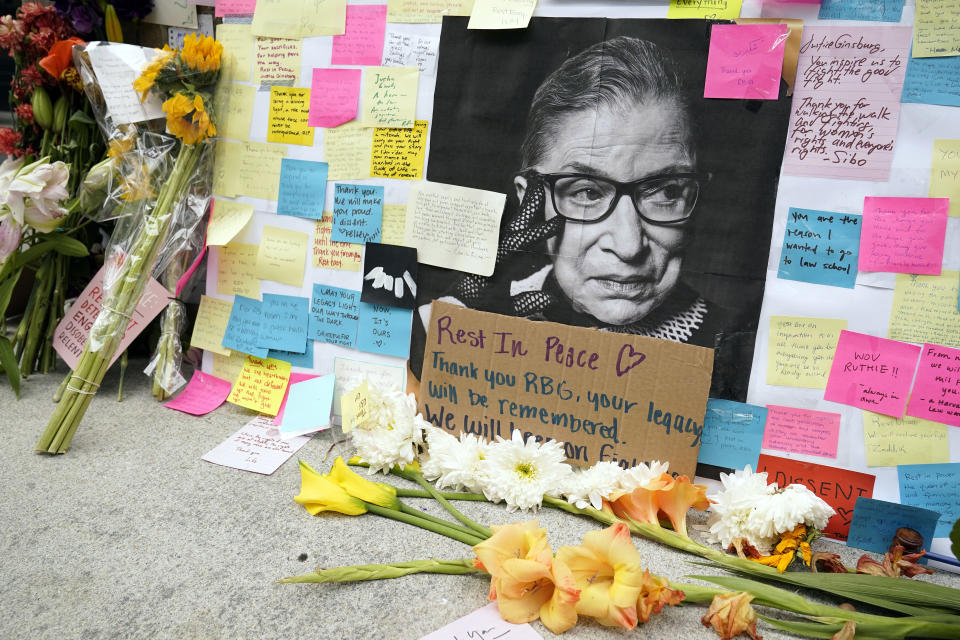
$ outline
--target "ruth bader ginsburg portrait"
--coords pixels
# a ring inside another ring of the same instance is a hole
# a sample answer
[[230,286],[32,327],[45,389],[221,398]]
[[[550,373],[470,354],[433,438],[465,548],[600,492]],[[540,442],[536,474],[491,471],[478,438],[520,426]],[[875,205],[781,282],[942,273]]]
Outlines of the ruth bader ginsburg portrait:
[[421,270],[410,362],[413,373],[420,377],[429,304],[434,298],[495,313],[667,339],[716,349],[711,397],[745,401],[764,287],[777,187],[790,109],[786,83],[782,81],[778,100],[710,99],[702,97],[712,23],[708,21],[575,18],[534,18],[526,30],[496,31],[466,30],[467,18],[445,18],[441,31],[427,180],[507,193],[496,268],[489,278],[423,265]]

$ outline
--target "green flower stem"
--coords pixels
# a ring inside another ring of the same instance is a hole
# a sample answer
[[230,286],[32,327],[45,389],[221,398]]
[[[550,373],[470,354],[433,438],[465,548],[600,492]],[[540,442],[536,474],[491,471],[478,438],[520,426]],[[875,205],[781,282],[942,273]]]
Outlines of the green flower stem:
[[[446,500],[479,501],[486,502],[487,498],[483,494],[456,492],[439,492]],[[398,497],[431,498],[434,496],[425,490],[400,488],[396,488]]]
[[478,533],[473,530],[433,516],[424,512],[420,511],[401,502],[401,506],[400,511],[423,519],[437,524],[442,525],[461,532],[470,536],[476,536]]
[[56,258],[59,254],[52,251],[42,258],[42,263],[37,272],[37,283],[34,289],[37,299],[36,306],[31,310],[25,344],[20,363],[20,370],[23,377],[29,376],[33,372],[38,349],[40,345],[40,335],[43,329],[43,322],[50,306],[51,294],[58,269]]
[[128,364],[128,351],[124,350],[121,355],[120,359],[119,380],[118,384],[117,401],[119,403],[123,402],[124,392],[124,380],[126,371]]
[[387,564],[377,564],[346,566],[328,569],[322,569],[312,573],[281,579],[276,582],[283,583],[337,583],[391,579],[419,573],[427,573],[452,575],[485,574],[485,572],[474,567],[472,559],[452,560],[440,560],[433,559]]
[[414,481],[419,484],[435,499],[455,518],[462,523],[479,534],[485,539],[490,537],[493,534],[489,528],[474,521],[459,511],[434,488],[433,485],[426,481],[418,471],[410,474]]
[[369,512],[422,528],[459,541],[472,547],[484,540],[476,535],[472,536],[455,529],[448,525],[437,524],[419,516],[386,508],[370,503],[364,503]]

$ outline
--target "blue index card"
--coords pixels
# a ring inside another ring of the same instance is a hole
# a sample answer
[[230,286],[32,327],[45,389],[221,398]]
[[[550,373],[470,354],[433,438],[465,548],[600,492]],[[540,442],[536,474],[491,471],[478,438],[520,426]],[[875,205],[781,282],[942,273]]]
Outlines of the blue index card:
[[919,103],[952,106],[960,106],[960,56],[923,58],[915,58],[911,55],[908,59],[901,99],[902,103]]
[[897,467],[900,492],[900,503],[932,510],[940,513],[934,537],[948,537],[953,524],[960,516],[960,501],[958,497],[960,485],[960,463],[901,465]]
[[281,438],[285,439],[323,429],[329,427],[335,381],[335,374],[330,374],[325,376],[313,378],[290,385],[289,392],[280,429]]
[[278,350],[270,349],[267,357],[288,362],[293,366],[308,369],[313,369],[314,359],[314,343],[311,339],[306,339],[305,344],[306,344],[304,353],[300,353],[292,351]]
[[309,335],[311,339],[351,348],[355,347],[359,318],[359,306],[360,292],[321,284],[314,284],[309,317]]
[[381,238],[384,186],[345,184],[335,184],[331,241],[361,244],[368,242],[380,242]]
[[778,273],[778,278],[854,289],[857,272],[861,225],[861,215],[856,215],[796,208],[790,207]]
[[258,345],[261,322],[261,309],[262,303],[258,300],[236,295],[225,332],[221,342],[222,346],[261,358],[267,357],[268,349]]
[[929,549],[932,541],[939,516],[939,512],[921,508],[878,500],[862,496],[856,500],[846,545],[873,552],[886,553],[898,528],[907,527],[914,529],[923,536],[923,548]]
[[296,352],[306,348],[308,316],[309,301],[304,297],[292,296],[264,293],[261,309],[261,321],[257,345],[269,349]]
[[286,158],[282,158],[278,197],[278,214],[320,220],[323,214],[328,170],[328,163]]
[[708,398],[698,458],[699,462],[727,468],[741,469],[747,465],[756,470],[767,414],[767,408],[728,400]]
[[368,352],[382,354],[404,358],[409,358],[411,330],[412,310],[360,302],[357,349]]
[[818,16],[819,20],[857,20],[887,22],[899,22],[901,18],[904,0],[822,0]]

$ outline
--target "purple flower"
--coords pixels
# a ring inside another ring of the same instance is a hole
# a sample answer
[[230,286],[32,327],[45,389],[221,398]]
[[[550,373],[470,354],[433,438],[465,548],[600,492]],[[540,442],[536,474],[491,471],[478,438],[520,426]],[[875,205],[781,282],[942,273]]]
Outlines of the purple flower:
[[154,4],[153,0],[113,0],[112,3],[120,19],[131,20],[143,18],[153,10]]
[[92,32],[94,28],[102,23],[102,17],[96,12],[84,5],[78,5],[73,7],[68,16],[68,20],[70,20],[78,33],[82,35],[88,34]]

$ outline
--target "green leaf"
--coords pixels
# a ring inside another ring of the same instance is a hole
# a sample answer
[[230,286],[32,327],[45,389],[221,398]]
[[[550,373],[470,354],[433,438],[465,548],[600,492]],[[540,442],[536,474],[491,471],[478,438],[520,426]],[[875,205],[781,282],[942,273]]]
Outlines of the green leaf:
[[[21,268],[15,268],[0,284],[0,319],[4,318],[8,306],[11,298],[13,290],[19,280],[22,270]],[[2,333],[2,327],[0,327],[0,333]]]
[[17,398],[20,399],[20,374],[13,348],[11,342],[5,337],[0,336],[0,363],[4,370]]
[[85,127],[95,125],[95,121],[87,114],[81,111],[75,111],[67,122],[71,130],[78,131]]
[[53,242],[55,246],[55,250],[60,254],[72,257],[86,257],[89,253],[87,248],[81,241],[63,234],[56,233],[47,235],[48,241]]

